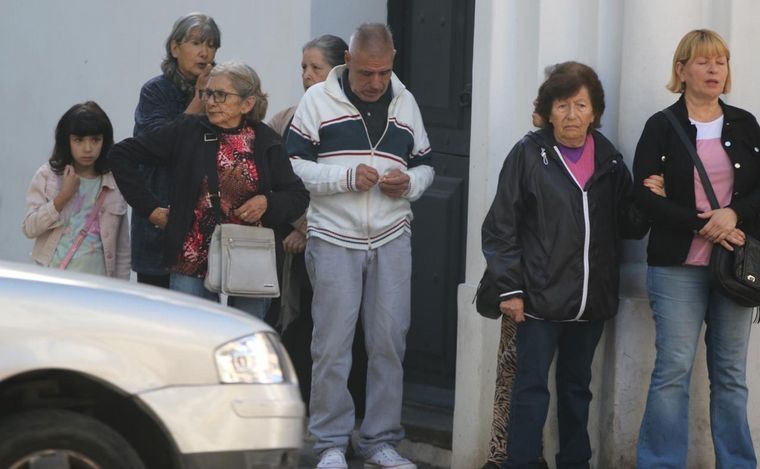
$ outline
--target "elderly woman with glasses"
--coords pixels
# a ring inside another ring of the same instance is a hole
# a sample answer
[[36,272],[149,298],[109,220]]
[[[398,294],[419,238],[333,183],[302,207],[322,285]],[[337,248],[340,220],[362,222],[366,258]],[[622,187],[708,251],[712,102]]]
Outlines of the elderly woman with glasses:
[[[271,226],[294,221],[303,213],[309,202],[308,192],[293,171],[276,132],[261,122],[266,112],[267,98],[261,89],[259,77],[251,67],[241,63],[227,62],[216,66],[211,70],[206,87],[199,92],[205,104],[205,115],[183,115],[154,132],[138,137],[127,139],[114,146],[109,155],[117,183],[135,212],[166,231],[163,258],[170,270],[170,289],[218,301],[218,295],[205,289],[203,283],[207,270],[208,247],[216,222],[209,189],[208,173],[215,170],[218,176],[222,223]],[[139,165],[168,165],[176,184],[170,196],[169,205],[163,205],[149,189],[138,170]],[[230,297],[229,304],[262,318],[266,315],[269,299]]]

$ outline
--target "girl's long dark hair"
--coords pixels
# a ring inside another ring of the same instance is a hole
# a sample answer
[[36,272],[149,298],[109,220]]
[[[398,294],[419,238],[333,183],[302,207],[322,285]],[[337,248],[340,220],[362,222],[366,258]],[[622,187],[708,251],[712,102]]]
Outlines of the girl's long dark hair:
[[106,156],[113,144],[113,130],[112,125],[107,115],[98,104],[92,101],[88,101],[73,106],[62,116],[57,125],[55,133],[55,145],[49,163],[54,172],[61,175],[66,165],[73,164],[73,157],[71,152],[69,136],[74,135],[82,137],[96,135],[102,135],[103,141],[101,152],[94,165],[95,173],[104,174],[111,170]]

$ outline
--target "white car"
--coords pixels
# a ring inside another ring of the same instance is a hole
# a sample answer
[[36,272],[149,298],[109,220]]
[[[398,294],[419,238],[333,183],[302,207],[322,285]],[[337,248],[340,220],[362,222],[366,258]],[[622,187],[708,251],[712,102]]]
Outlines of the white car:
[[214,303],[173,292],[122,281],[0,261],[0,468],[133,469],[241,469],[295,467],[303,440],[305,411],[292,365],[277,335],[264,323],[241,312]]

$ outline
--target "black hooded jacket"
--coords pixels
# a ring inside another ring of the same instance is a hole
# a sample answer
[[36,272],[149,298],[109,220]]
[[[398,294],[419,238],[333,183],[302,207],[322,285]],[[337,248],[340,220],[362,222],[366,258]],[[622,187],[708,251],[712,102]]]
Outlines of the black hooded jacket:
[[501,293],[501,301],[517,296],[523,297],[526,316],[554,321],[603,320],[615,316],[618,305],[619,265],[622,238],[642,238],[649,226],[633,206],[631,176],[620,153],[601,133],[594,131],[595,155],[595,171],[583,189],[579,186],[561,157],[551,131],[545,129],[529,133],[515,145],[506,159],[500,174],[496,196],[482,226],[482,245],[489,275]]

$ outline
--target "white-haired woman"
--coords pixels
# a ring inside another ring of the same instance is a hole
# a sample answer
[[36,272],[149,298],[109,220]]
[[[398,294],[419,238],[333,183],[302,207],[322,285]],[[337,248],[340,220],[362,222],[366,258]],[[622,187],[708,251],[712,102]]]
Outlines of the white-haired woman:
[[[222,223],[231,223],[269,226],[295,221],[308,206],[309,196],[301,181],[293,172],[278,135],[261,121],[266,112],[267,98],[261,89],[259,77],[252,68],[242,63],[229,62],[215,66],[209,76],[206,88],[199,91],[205,103],[205,115],[186,115],[147,135],[127,139],[114,146],[109,155],[117,182],[134,211],[165,230],[164,260],[169,267],[172,289],[198,296],[217,300],[219,295],[204,289],[203,282],[207,269],[208,248],[216,221],[209,186],[208,174],[215,169],[218,180]],[[169,198],[169,205],[163,205],[149,189],[139,173],[139,165],[168,164],[176,184]],[[269,306],[269,299],[230,297],[229,304],[263,318]]]

